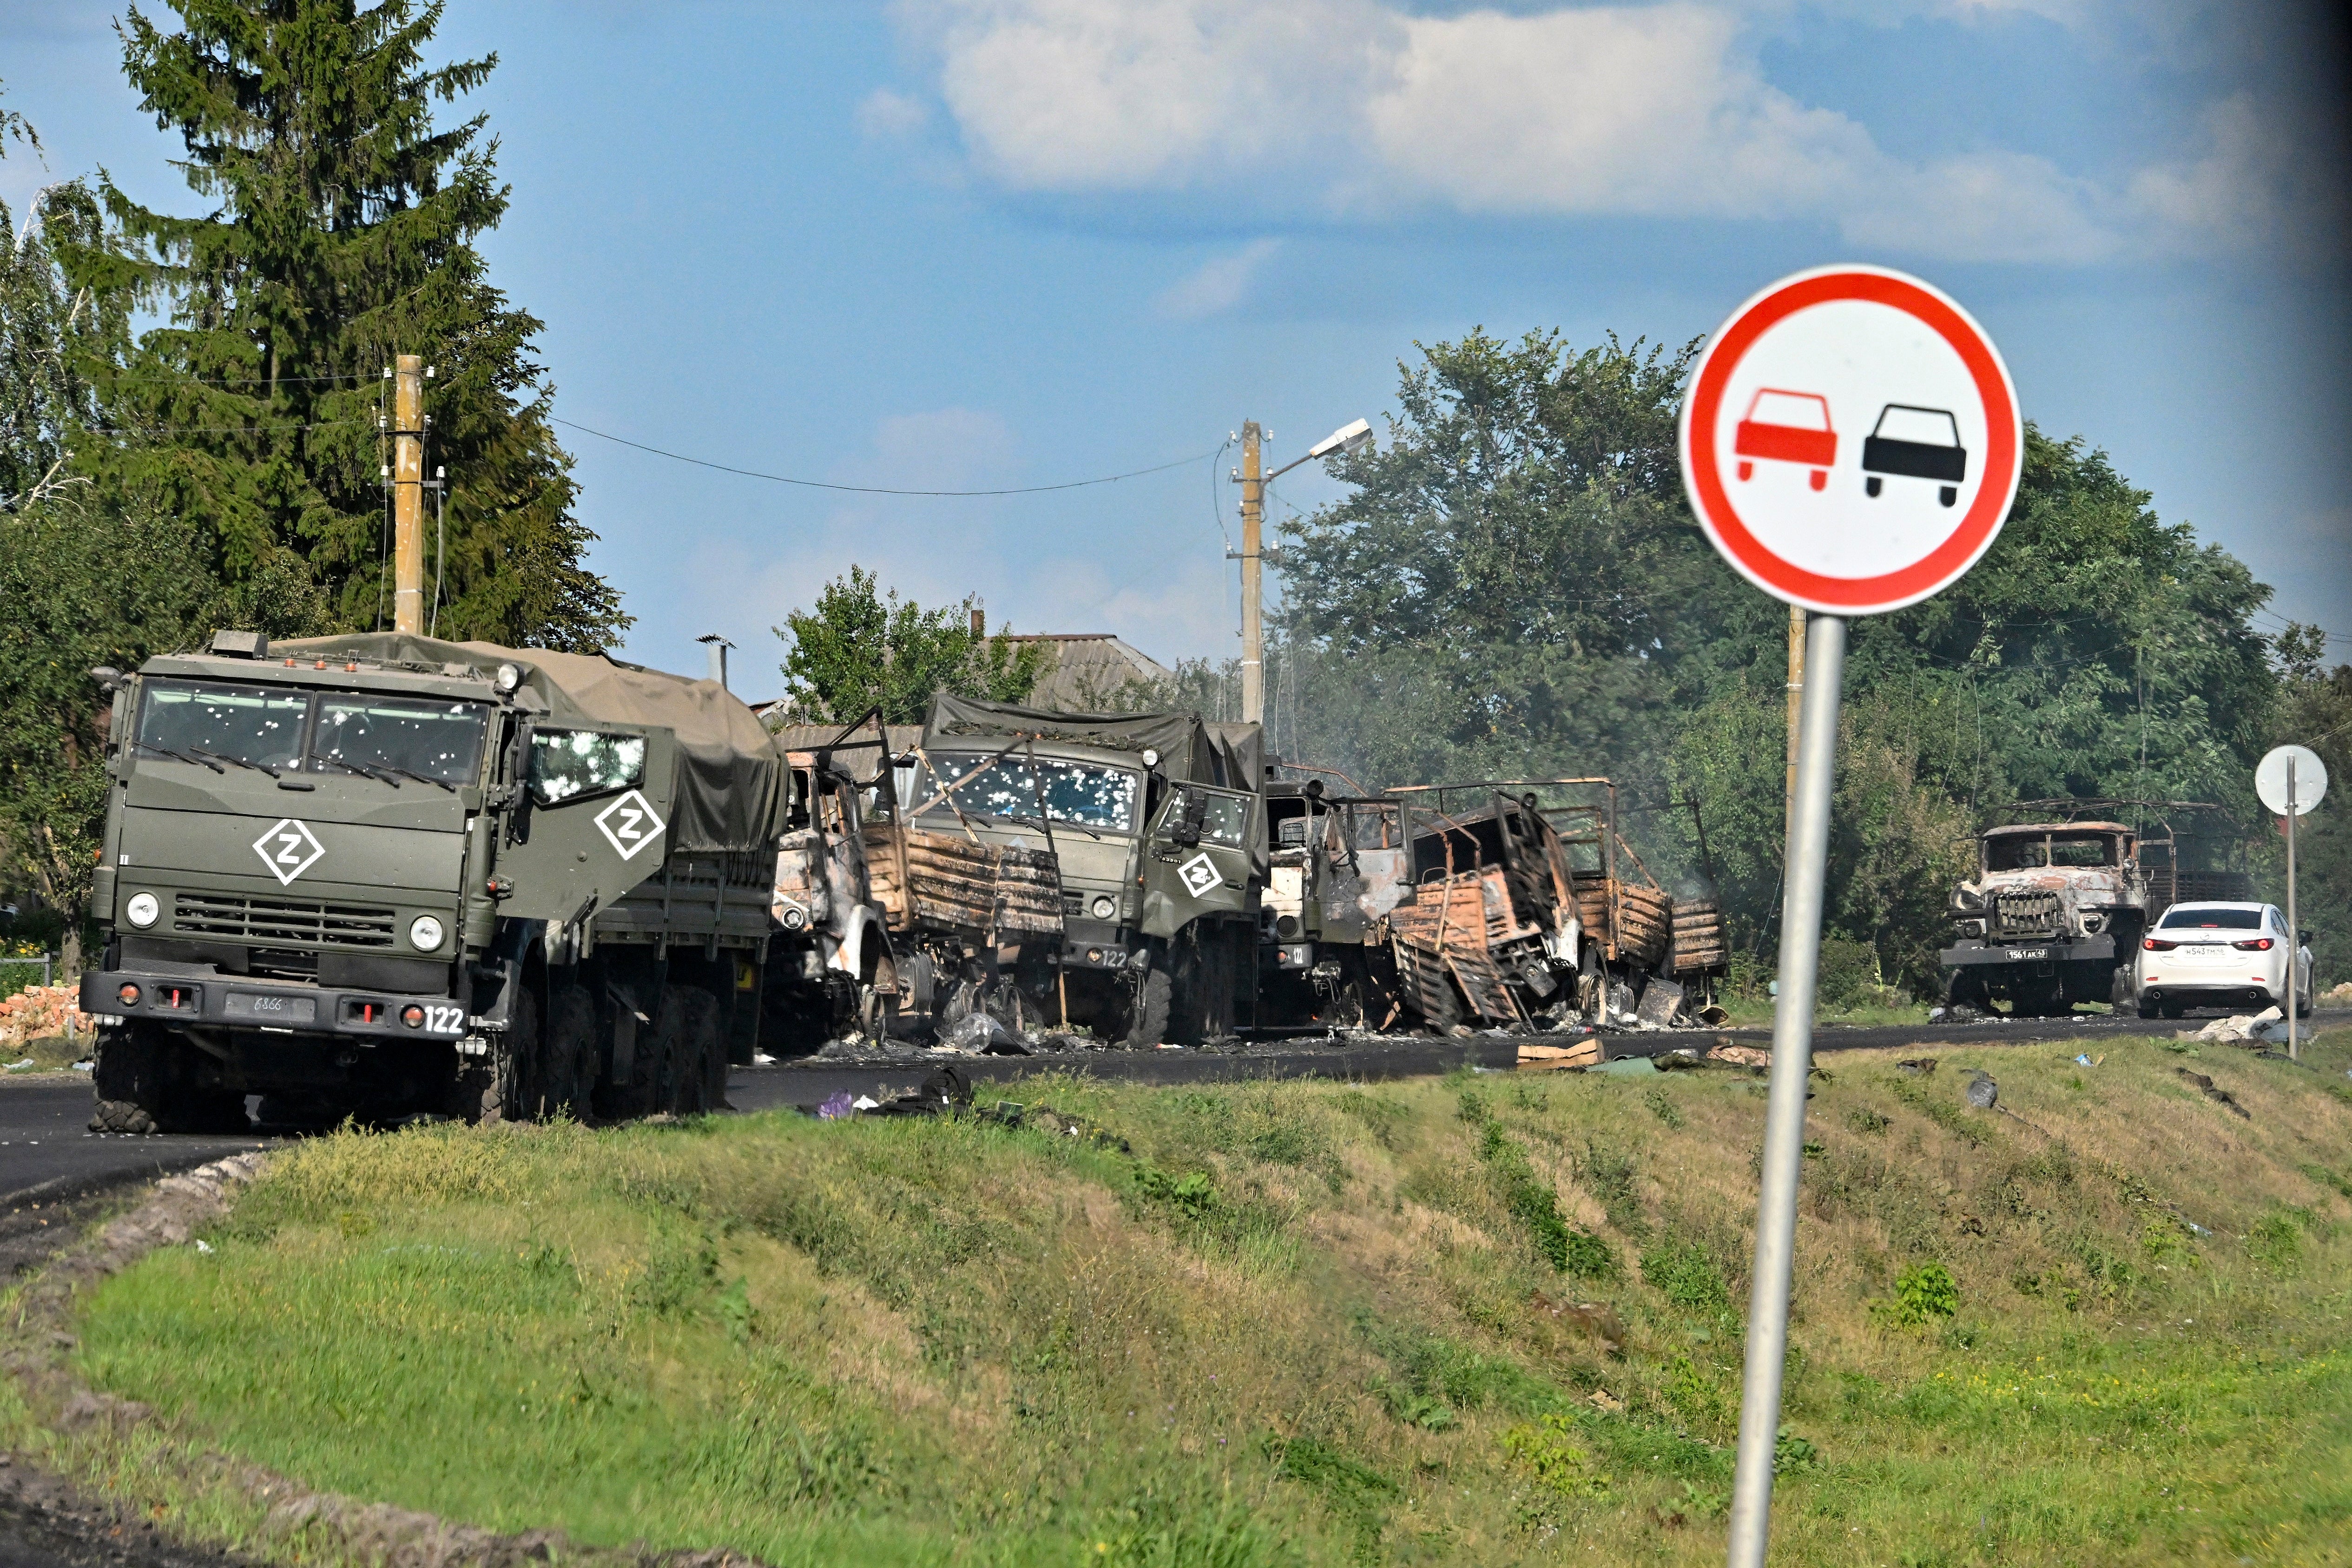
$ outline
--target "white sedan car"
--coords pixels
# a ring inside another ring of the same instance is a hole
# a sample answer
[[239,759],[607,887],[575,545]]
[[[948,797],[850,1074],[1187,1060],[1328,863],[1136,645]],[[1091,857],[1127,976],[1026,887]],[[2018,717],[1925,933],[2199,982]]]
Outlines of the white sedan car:
[[2144,935],[2135,956],[2133,974],[2139,1016],[2177,1018],[2192,1007],[2263,1008],[2285,1005],[2291,948],[2295,955],[2297,1016],[2308,1016],[2312,1007],[2312,954],[2303,941],[2291,942],[2284,915],[2275,905],[2231,902],[2174,905]]

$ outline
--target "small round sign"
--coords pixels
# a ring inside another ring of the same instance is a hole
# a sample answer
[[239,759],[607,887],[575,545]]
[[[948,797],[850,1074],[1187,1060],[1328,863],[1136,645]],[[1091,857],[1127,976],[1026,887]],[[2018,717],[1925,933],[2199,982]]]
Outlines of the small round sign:
[[[2294,816],[2307,815],[2323,798],[2329,778],[2323,760],[2309,748],[2290,744],[2273,748],[2257,765],[2255,782],[2258,796],[2273,814],[2283,816],[2289,815],[2292,804]],[[2292,803],[2289,795],[2288,763],[2294,762],[2294,774]]]
[[1848,264],[1797,273],[1759,292],[1719,327],[1697,363],[1680,417],[1680,458],[1686,488],[1702,528],[1736,571],[1771,595],[1825,614],[1850,615],[1889,612],[1932,596],[1966,573],[1993,542],[2014,499],[2022,460],[2022,422],[2013,385],[1991,339],[1955,301],[1925,281],[1884,268]]

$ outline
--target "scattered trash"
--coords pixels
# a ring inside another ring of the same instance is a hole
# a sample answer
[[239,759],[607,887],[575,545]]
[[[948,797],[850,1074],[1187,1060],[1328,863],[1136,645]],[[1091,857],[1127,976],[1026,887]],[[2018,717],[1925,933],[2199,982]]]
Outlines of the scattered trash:
[[817,1108],[816,1114],[820,1119],[826,1120],[845,1119],[856,1114],[856,1108],[852,1097],[845,1091],[839,1091],[823,1100]]
[[752,1065],[759,1066],[770,1066],[774,1065],[776,1058],[765,1052],[755,1049],[752,1058]]
[[1633,993],[1629,985],[1621,981],[1612,983],[1606,990],[1603,1022],[1625,1024],[1637,1020],[1639,1016]]
[[2243,1119],[2251,1121],[2251,1114],[2229,1091],[2218,1088],[2210,1077],[2184,1068],[2176,1068],[2177,1073],[2197,1086],[2205,1097],[2225,1107]]
[[1991,1076],[1979,1069],[1972,1070],[1964,1091],[1966,1100],[1971,1107],[1981,1110],[1994,1109],[1998,1101],[1998,1087]]
[[2105,1052],[2095,1058],[2086,1053],[2077,1054],[2074,1060],[2076,1065],[2095,1068],[2100,1066],[2105,1060]]
[[1701,1008],[1697,1016],[1697,1020],[1701,1025],[1710,1027],[1721,1027],[1731,1024],[1731,1016],[1728,1011],[1718,1005],[1710,1004]]
[[1596,1072],[1614,1076],[1655,1076],[1659,1069],[1652,1058],[1644,1056],[1631,1056],[1600,1063],[1586,1069],[1590,1072]]
[[1915,1077],[1932,1076],[1937,1069],[1938,1058],[1932,1058],[1901,1059],[1895,1064],[1898,1070],[1906,1076]]
[[2286,1032],[2283,1015],[2278,1007],[2273,1006],[2256,1015],[2236,1016],[2211,1021],[2197,1031],[2178,1033],[2176,1038],[2230,1044],[2285,1039]]
[[94,1067],[94,1059],[85,1059],[72,1064],[70,1070],[80,1072],[88,1072],[92,1070]]
[[1696,1050],[1688,1047],[1679,1047],[1661,1053],[1653,1058],[1654,1064],[1660,1071],[1697,1070],[1711,1064]]
[[1585,1039],[1570,1045],[1542,1044],[1523,1040],[1517,1045],[1517,1066],[1519,1070],[1549,1070],[1595,1066],[1601,1061],[1601,1041],[1588,1036]]
[[207,1242],[201,1238],[194,1240],[194,1246],[196,1251],[203,1254],[209,1254],[214,1250]]
[[1768,1069],[1772,1064],[1772,1052],[1765,1048],[1728,1044],[1719,1044],[1706,1051],[1706,1059],[1737,1066]]
[[1604,1389],[1595,1389],[1589,1397],[1589,1402],[1601,1410],[1612,1414],[1622,1413],[1626,1408],[1624,1402],[1610,1394]]
[[1942,1022],[1960,1024],[1978,1021],[1984,1016],[1980,1010],[1968,1004],[1956,1004],[1942,1010]]
[[984,1011],[974,1011],[939,1035],[935,1049],[966,1055],[1032,1055],[1032,1047],[1025,1040]]
[[1942,1005],[1930,1007],[1927,1016],[1927,1021],[1931,1023],[1941,1022],[1946,1018],[1948,1009]]
[[36,1065],[37,1058],[28,1057],[19,1061],[8,1064],[6,1070],[16,1071]]
[[869,1096],[861,1095],[852,1102],[852,1109],[861,1111],[876,1109],[880,1102]]

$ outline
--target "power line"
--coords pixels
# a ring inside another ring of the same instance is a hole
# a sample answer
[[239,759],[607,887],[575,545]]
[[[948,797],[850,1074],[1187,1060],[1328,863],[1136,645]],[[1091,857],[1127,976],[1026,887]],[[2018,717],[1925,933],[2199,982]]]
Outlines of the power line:
[[676,453],[551,416],[551,422],[602,439],[689,465],[796,487],[844,492],[922,497],[986,497],[1041,493],[1104,485],[1190,465],[1214,455],[1210,450],[1141,469],[1094,479],[1045,485],[965,490],[908,489],[832,483],[747,469]]

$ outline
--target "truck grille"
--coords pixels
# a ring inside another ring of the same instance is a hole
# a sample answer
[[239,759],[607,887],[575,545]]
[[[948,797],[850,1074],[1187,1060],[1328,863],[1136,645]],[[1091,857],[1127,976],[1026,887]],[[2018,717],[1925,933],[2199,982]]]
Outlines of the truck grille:
[[219,895],[180,893],[174,898],[173,930],[180,931],[273,945],[372,949],[394,946],[395,911],[390,909]]
[[1998,937],[2053,935],[2058,928],[2061,902],[2059,895],[2053,891],[1999,893],[1993,900],[1991,934]]
[[1085,915],[1086,897],[1083,892],[1065,889],[1062,895],[1063,907],[1066,918],[1081,918]]

